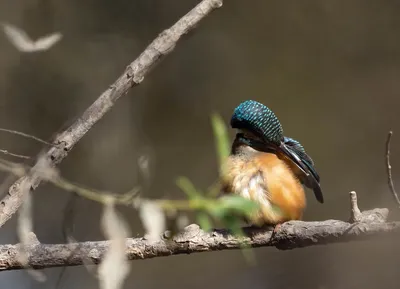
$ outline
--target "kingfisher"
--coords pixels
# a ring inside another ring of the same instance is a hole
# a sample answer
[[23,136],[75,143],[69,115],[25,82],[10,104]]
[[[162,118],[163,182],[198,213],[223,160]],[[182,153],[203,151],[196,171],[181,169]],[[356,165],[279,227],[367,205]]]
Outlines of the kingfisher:
[[254,100],[247,100],[238,105],[234,111],[230,123],[231,127],[238,130],[232,145],[230,154],[221,169],[222,194],[236,194],[253,201],[259,205],[259,209],[251,217],[245,220],[252,225],[259,226],[270,225],[277,226],[289,220],[301,220],[306,206],[306,200],[304,186],[313,190],[316,198],[322,204],[324,200],[320,185],[320,178],[314,167],[314,163],[298,140],[284,136],[282,126],[275,114],[266,106]]

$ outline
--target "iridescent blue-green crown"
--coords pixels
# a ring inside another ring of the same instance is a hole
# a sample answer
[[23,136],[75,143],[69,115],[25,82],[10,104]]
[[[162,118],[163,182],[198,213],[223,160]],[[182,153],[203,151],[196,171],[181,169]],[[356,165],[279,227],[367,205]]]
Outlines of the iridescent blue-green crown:
[[283,130],[281,125],[278,119],[275,115],[269,108],[262,104],[256,101],[248,100],[243,102],[235,109],[230,123],[232,128],[241,129],[245,129],[257,134],[265,140],[279,145],[283,139]]

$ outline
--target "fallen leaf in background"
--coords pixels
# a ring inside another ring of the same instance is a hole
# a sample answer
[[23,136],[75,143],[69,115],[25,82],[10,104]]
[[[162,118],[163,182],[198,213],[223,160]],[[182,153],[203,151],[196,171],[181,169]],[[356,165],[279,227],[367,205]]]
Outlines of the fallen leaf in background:
[[103,231],[106,237],[111,240],[110,246],[99,268],[100,289],[119,289],[123,287],[123,283],[129,272],[130,268],[129,264],[125,255],[126,249],[126,239],[129,235],[129,231],[128,226],[124,220],[117,214],[115,207],[112,201],[109,201],[104,207],[104,211],[101,222]]
[[45,51],[49,49],[57,43],[62,38],[62,34],[57,32],[52,34],[41,37],[34,41],[26,34],[26,32],[10,24],[2,23],[2,27],[5,34],[9,40],[18,51],[30,53],[33,52]]
[[156,241],[160,240],[162,234],[166,228],[166,224],[165,215],[162,209],[159,205],[154,202],[148,201],[142,201],[139,208],[139,215],[146,233],[146,238],[151,241]]
[[40,282],[46,282],[46,276],[42,272],[33,270],[29,266],[29,253],[26,249],[33,245],[34,241],[32,238],[33,231],[32,208],[32,198],[30,192],[30,188],[29,183],[24,179],[22,185],[24,195],[24,199],[19,212],[18,222],[17,229],[17,234],[20,241],[19,247],[19,253],[17,258],[23,265],[27,267],[27,272],[36,280]]

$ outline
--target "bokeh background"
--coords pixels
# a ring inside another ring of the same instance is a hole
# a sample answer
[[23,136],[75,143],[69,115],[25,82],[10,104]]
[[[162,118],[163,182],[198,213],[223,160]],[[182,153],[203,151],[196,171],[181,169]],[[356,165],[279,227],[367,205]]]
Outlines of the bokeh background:
[[[348,219],[348,191],[357,190],[360,208],[390,207],[392,218],[400,218],[387,188],[384,158],[384,145],[388,130],[393,128],[392,158],[395,180],[400,185],[400,17],[400,1],[330,1],[326,0],[294,1],[248,1],[230,0],[203,21],[196,31],[179,43],[174,52],[146,77],[142,85],[131,90],[79,143],[60,167],[64,176],[73,181],[98,189],[123,192],[141,183],[137,163],[139,156],[148,156],[150,161],[151,183],[146,189],[145,196],[157,198],[184,198],[174,183],[177,176],[186,175],[199,187],[205,188],[217,178],[217,162],[209,117],[212,112],[220,112],[227,123],[235,105],[246,99],[254,99],[262,102],[275,111],[284,126],[285,134],[301,141],[314,160],[321,177],[326,203],[320,206],[310,192],[305,220]],[[88,0],[84,1],[26,0],[2,0],[0,4],[0,22],[9,22],[25,30],[34,38],[56,31],[63,33],[64,39],[45,53],[21,54],[0,33],[0,127],[18,130],[48,139],[71,122],[105,90],[161,31],[171,25],[199,2],[194,0]],[[228,251],[171,257],[131,262],[131,273],[124,288],[220,288],[305,288],[309,289],[380,288],[399,288],[400,258],[398,252],[399,240],[393,237],[370,241],[331,245],[281,252],[273,248],[255,249],[257,266],[249,266],[239,251]],[[41,185],[34,194],[34,212],[35,232],[42,243],[63,242],[61,226],[64,210],[69,194],[48,185]],[[75,237],[79,240],[99,240],[103,238],[99,227],[100,205],[81,199],[75,207]],[[44,270],[48,278],[47,283],[39,284],[23,271],[0,273],[0,288],[54,288],[61,268]],[[98,288],[98,281],[83,267],[67,268],[59,288]],[[18,136],[0,133],[0,148],[33,156],[42,148],[38,144]],[[16,217],[1,228],[0,243],[16,243]],[[122,209],[132,228],[133,237],[144,233],[136,213],[127,209]],[[8,176],[0,173],[1,180]]]

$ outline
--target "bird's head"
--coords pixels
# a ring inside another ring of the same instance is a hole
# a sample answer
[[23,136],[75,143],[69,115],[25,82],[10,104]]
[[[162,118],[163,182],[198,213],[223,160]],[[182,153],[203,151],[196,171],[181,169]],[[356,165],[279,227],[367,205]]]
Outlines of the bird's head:
[[256,147],[262,146],[269,147],[279,147],[283,140],[283,129],[278,119],[270,109],[264,105],[256,101],[250,100],[246,100],[237,106],[232,116],[230,124],[232,128],[238,129],[241,132],[236,136],[249,146]]

